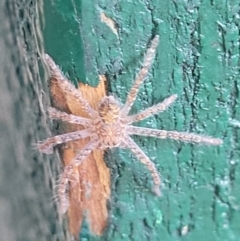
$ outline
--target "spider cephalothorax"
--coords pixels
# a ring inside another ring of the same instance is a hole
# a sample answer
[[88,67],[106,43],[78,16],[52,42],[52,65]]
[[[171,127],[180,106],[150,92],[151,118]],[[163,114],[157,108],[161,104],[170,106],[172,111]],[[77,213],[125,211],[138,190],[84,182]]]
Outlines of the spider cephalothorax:
[[95,134],[96,132],[95,138],[98,140],[99,144],[99,148],[103,149],[116,147],[122,145],[126,134],[126,126],[122,121],[120,117],[120,106],[119,102],[115,100],[116,99],[112,96],[105,96],[100,103],[98,110],[99,116],[97,116],[93,123],[92,129],[95,129]]
[[89,141],[83,149],[78,151],[75,157],[69,165],[65,166],[64,171],[60,179],[59,190],[60,205],[66,205],[67,202],[65,193],[66,193],[68,182],[70,182],[73,172],[74,166],[79,166],[94,149],[103,149],[116,147],[129,148],[142,163],[147,167],[151,174],[154,182],[154,192],[160,196],[160,187],[161,181],[156,168],[154,164],[133,140],[130,135],[135,135],[155,137],[163,139],[169,138],[175,140],[193,143],[200,143],[210,145],[219,145],[223,143],[221,139],[191,133],[174,131],[160,130],[134,126],[130,124],[142,120],[166,110],[177,98],[176,94],[172,95],[164,100],[164,101],[133,115],[128,114],[136,98],[139,88],[148,72],[155,55],[159,40],[159,36],[155,36],[145,56],[142,68],[138,74],[132,88],[129,93],[126,102],[123,106],[112,96],[107,96],[102,99],[97,110],[92,109],[89,104],[82,96],[81,92],[74,87],[64,76],[49,55],[45,54],[45,60],[49,67],[51,73],[51,77],[57,80],[63,92],[70,93],[79,103],[90,118],[86,118],[65,113],[53,108],[49,108],[49,114],[51,118],[60,119],[67,122],[82,125],[84,129],[77,131],[56,136],[47,139],[39,144],[39,150],[47,154],[52,152],[53,146],[70,141],[78,140],[89,137]]

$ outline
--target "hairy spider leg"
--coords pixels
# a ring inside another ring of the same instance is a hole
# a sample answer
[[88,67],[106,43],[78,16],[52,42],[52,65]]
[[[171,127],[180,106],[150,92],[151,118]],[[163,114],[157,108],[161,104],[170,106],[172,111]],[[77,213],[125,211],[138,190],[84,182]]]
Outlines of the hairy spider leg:
[[99,144],[98,140],[95,138],[91,140],[84,148],[77,152],[77,154],[71,162],[70,165],[77,166],[79,166],[82,162],[93,150],[98,148]]
[[84,99],[82,95],[80,90],[76,89],[74,85],[70,83],[70,82],[63,74],[60,69],[55,63],[51,57],[47,54],[45,54],[44,57],[45,61],[49,67],[51,76],[51,78],[53,78],[57,80],[59,85],[61,88],[65,93],[69,93],[77,100],[78,100],[81,105],[81,107],[91,118],[98,116],[98,112],[91,108],[90,104],[88,103],[86,99]]
[[92,135],[92,132],[90,128],[88,129],[86,129],[72,132],[60,135],[55,136],[48,138],[42,142],[41,141],[38,145],[38,149],[42,152],[47,154],[51,154],[53,152],[53,148],[55,145],[64,143],[70,141],[81,139],[88,137]]
[[164,111],[176,100],[177,96],[178,95],[174,94],[167,98],[162,101],[162,102],[155,105],[144,110],[137,114],[126,117],[128,125],[129,124],[131,124],[131,123],[140,121],[145,119],[155,114],[157,114]]
[[135,100],[141,84],[142,84],[152,64],[153,60],[155,56],[156,51],[159,41],[159,37],[160,36],[156,35],[151,42],[150,48],[147,51],[145,55],[141,70],[139,72],[129,93],[127,97],[126,103],[121,111],[121,116],[127,116]]
[[85,126],[87,126],[92,123],[91,119],[77,116],[70,114],[66,114],[68,113],[60,111],[57,109],[52,107],[48,107],[48,113],[50,118],[55,119],[59,119],[66,122],[74,124],[79,124]]
[[200,135],[192,133],[183,132],[171,131],[153,129],[141,127],[131,126],[130,126],[126,128],[128,132],[133,135],[147,136],[154,137],[162,139],[171,139],[175,140],[188,142],[193,143],[205,144],[210,145],[220,145],[224,142],[220,139],[207,136]]
[[137,158],[141,162],[147,167],[151,174],[154,182],[154,192],[157,196],[161,196],[160,187],[161,182],[158,171],[157,170],[155,166],[155,165],[141,149],[133,140],[132,138],[128,136],[123,141],[127,148],[128,148],[134,153]]
[[93,139],[86,144],[84,148],[79,151],[78,152],[76,156],[71,162],[70,164],[64,167],[64,169],[63,173],[60,178],[59,189],[58,188],[59,200],[59,210],[62,214],[66,212],[68,208],[69,202],[67,192],[67,188],[70,181],[71,183],[72,175],[73,177],[74,167],[75,167],[79,166],[87,157],[93,150],[97,148],[99,144],[97,140]]
[[65,172],[63,172],[60,177],[59,182],[57,193],[58,195],[58,209],[61,214],[64,214],[67,210],[69,206],[69,199],[67,191],[68,188],[67,188],[69,181],[68,174]]

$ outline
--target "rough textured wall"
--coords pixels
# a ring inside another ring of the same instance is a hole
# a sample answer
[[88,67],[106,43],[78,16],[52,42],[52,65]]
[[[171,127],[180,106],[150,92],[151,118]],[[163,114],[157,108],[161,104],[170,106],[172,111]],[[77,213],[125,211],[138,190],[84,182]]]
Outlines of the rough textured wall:
[[59,165],[56,156],[54,156],[54,161],[38,153],[35,147],[37,142],[50,134],[50,129],[46,123],[45,105],[49,98],[47,84],[47,72],[45,76],[40,59],[40,57],[44,50],[41,32],[41,26],[43,14],[43,0],[35,1],[27,0],[19,1],[7,0],[5,1],[0,1],[0,109],[0,234],[0,240],[9,241],[25,241],[36,240],[40,241],[53,240],[65,240],[61,225],[57,220],[52,198],[53,194],[52,187],[55,182]]
[[[114,93],[123,103],[139,68],[150,39],[156,34],[160,34],[160,42],[155,62],[149,76],[140,90],[133,112],[138,111],[161,101],[171,94],[177,93],[179,97],[176,103],[166,112],[142,122],[138,125],[154,128],[194,132],[223,138],[225,144],[220,147],[212,147],[179,143],[168,140],[157,140],[153,138],[134,138],[139,145],[156,164],[164,182],[162,199],[155,197],[151,191],[152,181],[147,169],[136,160],[128,150],[117,150],[109,152],[106,158],[107,164],[112,170],[112,197],[110,204],[111,217],[105,235],[100,238],[90,236],[86,228],[80,236],[89,240],[162,240],[167,241],[190,240],[223,241],[238,241],[240,233],[240,203],[240,195],[238,189],[240,182],[240,142],[240,128],[230,124],[231,119],[240,120],[239,71],[239,10],[239,1],[159,1],[155,0],[149,1],[79,1],[75,0],[65,3],[55,0],[51,2],[45,0],[45,40],[46,50],[73,80],[79,79],[95,86],[98,81],[98,73],[107,75],[109,92]],[[100,17],[101,12],[114,21],[115,32]]]

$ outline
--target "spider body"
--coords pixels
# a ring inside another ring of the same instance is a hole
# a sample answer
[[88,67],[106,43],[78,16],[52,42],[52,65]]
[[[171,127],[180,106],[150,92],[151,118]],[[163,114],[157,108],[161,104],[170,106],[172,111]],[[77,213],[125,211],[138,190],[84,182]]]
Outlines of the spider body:
[[95,130],[96,128],[96,138],[99,142],[99,148],[101,149],[112,148],[116,147],[121,146],[125,137],[126,135],[126,129],[124,124],[118,122],[120,122],[121,121],[116,121],[116,123],[108,124],[102,123],[104,122],[100,120],[96,125]]
[[63,92],[71,94],[86,112],[90,118],[86,118],[65,113],[51,107],[48,111],[51,118],[60,119],[69,123],[78,124],[84,127],[82,130],[77,131],[56,136],[47,139],[38,145],[40,151],[48,154],[52,152],[54,146],[58,144],[81,139],[89,138],[89,141],[82,150],[77,150],[76,156],[69,165],[65,166],[60,179],[58,194],[62,212],[67,211],[67,204],[66,195],[68,183],[72,181],[73,170],[75,166],[79,166],[94,149],[102,149],[118,147],[123,148],[129,148],[137,158],[141,162],[148,168],[152,176],[154,184],[154,191],[157,195],[161,195],[160,188],[161,181],[155,165],[133,140],[130,135],[136,135],[160,138],[161,139],[171,139],[179,141],[204,144],[209,145],[221,145],[223,140],[216,138],[200,135],[193,133],[152,129],[148,128],[133,126],[132,123],[137,122],[164,111],[176,100],[177,96],[175,93],[161,102],[138,113],[133,115],[128,115],[136,98],[138,91],[146,76],[150,68],[155,55],[159,40],[159,36],[155,36],[152,41],[150,47],[147,51],[144,59],[143,64],[127,97],[126,103],[122,105],[112,96],[107,96],[102,99],[97,110],[92,109],[89,104],[82,96],[81,92],[72,85],[61,72],[59,68],[49,56],[45,53],[45,60],[50,69],[51,77],[57,80]]
[[99,105],[99,110],[98,108],[99,115],[93,125],[93,130],[95,127],[96,131],[96,139],[99,140],[99,148],[103,149],[116,147],[121,146],[122,142],[122,141],[125,137],[126,133],[126,126],[124,122],[122,120],[120,116],[120,103],[112,96],[107,96],[102,99],[102,100]]

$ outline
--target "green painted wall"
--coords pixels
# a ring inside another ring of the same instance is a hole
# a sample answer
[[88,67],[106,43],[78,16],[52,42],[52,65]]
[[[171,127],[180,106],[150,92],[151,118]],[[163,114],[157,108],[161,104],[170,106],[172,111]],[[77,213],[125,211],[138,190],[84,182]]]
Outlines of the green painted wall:
[[[138,124],[153,128],[194,132],[223,138],[225,144],[221,147],[212,147],[179,143],[167,140],[158,140],[151,138],[134,138],[139,145],[156,164],[164,182],[162,199],[155,197],[151,192],[152,181],[146,168],[139,163],[128,150],[115,150],[108,153],[106,160],[112,171],[112,198],[110,202],[110,214],[109,226],[102,238],[91,236],[86,227],[81,234],[82,240],[109,240],[113,241],[128,240],[175,241],[179,240],[232,241],[240,240],[240,194],[239,190],[240,180],[240,129],[229,124],[230,119],[240,120],[240,98],[239,94],[240,82],[239,72],[240,59],[239,54],[240,50],[239,1],[210,0],[196,1],[160,1],[156,0],[146,1],[141,0],[131,1],[80,1],[75,0],[69,1],[52,0],[46,1],[44,6],[45,20],[44,36],[46,50],[70,77],[74,82],[78,79],[93,85],[98,83],[98,74],[104,74],[108,77],[109,91],[124,102],[150,40],[156,34],[160,34],[160,41],[155,62],[149,76],[142,87],[132,112],[136,112],[157,103],[172,94],[177,93],[179,97],[175,105],[166,112]],[[114,20],[118,29],[118,36],[112,32],[108,26],[99,19],[101,11]],[[188,226],[188,233],[184,233]]]

